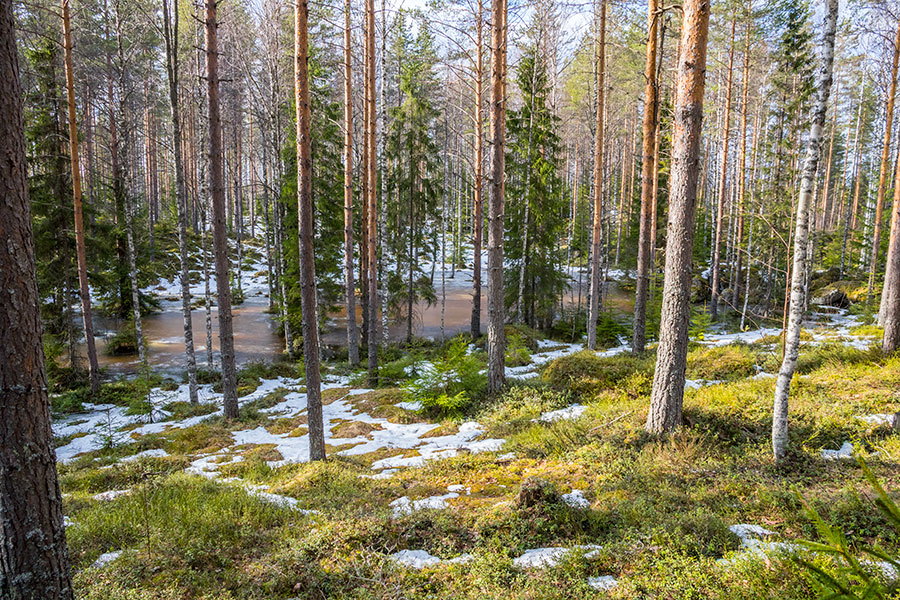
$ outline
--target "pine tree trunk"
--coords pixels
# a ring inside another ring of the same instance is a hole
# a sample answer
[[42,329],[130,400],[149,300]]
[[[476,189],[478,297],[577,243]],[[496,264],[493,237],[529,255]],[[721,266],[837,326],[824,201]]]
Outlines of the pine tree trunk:
[[209,162],[213,216],[213,244],[214,248],[221,363],[222,369],[224,414],[227,419],[238,418],[238,406],[229,271],[229,260],[227,252],[226,212],[225,201],[225,185],[223,169],[222,128],[219,100],[218,57],[217,38],[218,29],[217,18],[217,0],[206,0],[206,48],[209,134]]
[[874,225],[870,257],[869,274],[867,292],[867,303],[871,304],[874,294],[875,279],[878,270],[881,240],[885,190],[890,164],[891,137],[893,132],[893,117],[897,84],[898,66],[898,59],[900,59],[900,23],[898,23],[894,43],[891,75],[885,112],[885,130],[880,167],[874,219]]
[[377,251],[377,193],[376,150],[375,55],[375,29],[374,0],[366,0],[365,15],[366,25],[365,78],[369,93],[366,99],[364,108],[368,116],[365,140],[367,151],[367,161],[364,167],[368,174],[366,185],[366,200],[368,211],[366,227],[368,232],[366,248],[367,255],[369,300],[368,307],[368,345],[367,349],[368,361],[367,368],[369,385],[373,387],[378,383],[378,321],[377,317],[378,295]]
[[658,28],[658,0],[648,0],[648,31],[645,76],[645,89],[642,137],[641,210],[640,214],[636,284],[632,345],[634,353],[644,353],[646,342],[646,315],[649,290],[652,214],[655,201],[653,195],[655,174],[654,163],[655,134],[657,127],[658,90],[656,78],[656,68]]
[[471,335],[474,340],[481,336],[481,317],[482,274],[483,214],[482,186],[483,182],[483,119],[482,115],[483,105],[483,88],[484,72],[483,57],[484,53],[483,42],[483,0],[477,0],[476,17],[476,49],[474,111],[475,137],[474,141],[473,220],[473,300],[471,319]]
[[[853,195],[848,197],[843,219],[844,229],[842,239],[839,280],[843,279],[847,263],[847,250],[852,231],[855,225],[855,215],[856,211],[854,202],[858,200],[859,187],[858,183],[860,148],[860,140],[861,126],[865,113],[864,93],[866,80],[865,73],[861,79],[857,113],[857,118],[854,137],[854,154],[853,177],[857,184]],[[847,160],[845,155],[845,170]]]
[[86,251],[82,203],[82,193],[74,86],[71,32],[69,13],[69,0],[62,0],[62,12],[68,116],[70,153],[73,193],[76,256],[82,314],[83,329],[89,362],[89,377],[92,394],[98,394],[100,387],[100,372],[94,335],[90,291],[86,261]]
[[774,458],[778,461],[785,459],[788,442],[788,400],[790,384],[796,368],[803,315],[806,302],[805,276],[806,272],[809,216],[815,178],[821,151],[820,145],[832,80],[835,36],[838,8],[838,0],[826,0],[826,11],[823,30],[822,64],[820,68],[815,107],[811,116],[811,127],[803,167],[798,201],[791,285],[790,312],[785,340],[785,351],[775,388],[773,413],[772,442]]
[[[378,160],[378,171],[381,187],[381,195],[382,201],[385,206],[388,193],[386,170],[386,145],[388,125],[386,95],[386,66],[387,54],[386,50],[387,30],[386,14],[387,10],[386,4],[387,0],[382,0],[381,7],[382,26],[380,66],[380,101],[381,127],[379,139],[380,149]],[[381,333],[380,342],[383,347],[387,346],[389,339],[387,274],[385,265],[388,259],[386,239],[386,209],[379,212],[379,231],[378,238],[381,255],[379,259],[379,281],[382,291],[380,296],[381,304]]]
[[359,354],[359,344],[355,302],[355,285],[353,267],[353,156],[352,147],[353,141],[351,55],[351,7],[350,0],[345,0],[344,7],[344,171],[344,268],[347,323],[348,357],[351,366],[358,366],[360,361]]
[[708,0],[687,0],[683,5],[683,22],[678,68],[670,186],[666,257],[660,335],[651,399],[646,425],[647,431],[653,433],[671,432],[681,425],[690,311],[690,291],[692,275],[692,254],[699,168],[708,29],[710,6]]
[[[748,111],[750,53],[752,22],[752,15],[748,14],[745,41],[743,69],[743,84],[741,110],[741,125],[738,182],[737,220],[735,236],[735,267],[732,274],[734,281],[733,303],[735,307],[739,301],[740,291],[741,273],[743,265],[743,254],[740,250],[744,235],[744,221],[746,178],[746,158]],[[742,310],[742,319],[745,314]]]
[[324,426],[322,412],[315,270],[312,183],[312,165],[310,127],[310,103],[308,73],[308,0],[297,0],[295,7],[295,92],[297,135],[297,167],[299,262],[303,344],[309,437],[309,460],[325,460]]
[[601,271],[600,265],[602,216],[603,212],[602,195],[604,148],[605,60],[606,4],[606,0],[599,0],[600,4],[598,35],[596,46],[596,99],[595,130],[593,166],[593,213],[591,247],[590,297],[587,325],[587,348],[592,350],[596,348],[597,340],[597,324],[600,305]]
[[[0,2],[0,157],[0,229],[3,233],[3,242],[0,246],[0,357],[0,596],[5,600],[69,600],[73,597],[60,491],[57,478],[55,455],[51,445],[52,436],[40,317],[40,296],[38,290],[27,180],[22,100],[12,2]],[[68,20],[68,3],[63,1],[67,74],[67,84],[71,85],[71,45]],[[74,124],[74,97],[69,86],[70,124]]]
[[492,163],[490,197],[488,213],[488,389],[491,394],[499,393],[505,385],[505,320],[503,278],[504,198],[505,176],[506,90],[507,24],[507,0],[491,0],[491,76],[490,147]]
[[829,143],[829,148],[826,163],[826,167],[824,179],[824,186],[821,203],[822,209],[821,216],[819,220],[815,225],[820,231],[824,231],[829,225],[832,208],[831,183],[833,163],[833,156],[834,144],[837,128],[837,118],[839,110],[837,108],[841,82],[838,77],[835,92],[835,108],[832,121]]
[[727,188],[727,172],[729,148],[730,118],[731,113],[735,31],[736,21],[733,16],[731,24],[731,36],[730,40],[723,128],[719,188],[718,188],[715,232],[713,246],[713,259],[711,267],[711,287],[710,314],[713,320],[717,319],[718,313],[721,263],[720,254],[725,200]]

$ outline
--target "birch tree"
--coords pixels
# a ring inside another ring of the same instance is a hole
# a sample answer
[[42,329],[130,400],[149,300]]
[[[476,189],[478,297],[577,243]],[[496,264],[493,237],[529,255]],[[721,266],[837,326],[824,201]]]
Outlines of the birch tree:
[[590,285],[590,300],[587,327],[587,348],[595,350],[597,342],[597,324],[600,305],[601,281],[601,247],[603,204],[602,188],[604,149],[604,99],[606,12],[606,0],[600,0],[598,35],[596,46],[596,108],[593,176],[593,206]]
[[825,11],[821,55],[815,103],[811,116],[810,132],[803,164],[798,201],[794,241],[789,312],[784,355],[777,379],[774,396],[772,435],[773,454],[776,461],[782,461],[786,455],[788,443],[788,404],[790,383],[796,369],[802,324],[806,302],[806,287],[805,282],[808,256],[809,214],[813,198],[815,179],[821,152],[821,142],[832,79],[836,26],[838,10],[838,0],[825,0]]

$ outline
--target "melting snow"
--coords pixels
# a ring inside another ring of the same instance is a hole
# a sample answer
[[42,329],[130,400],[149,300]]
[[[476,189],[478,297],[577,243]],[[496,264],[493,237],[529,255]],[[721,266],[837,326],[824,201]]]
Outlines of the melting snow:
[[450,492],[448,494],[433,496],[418,500],[410,500],[406,495],[393,501],[388,505],[393,506],[393,517],[398,517],[409,514],[422,509],[444,509],[448,507],[447,500],[459,497],[459,493]]
[[389,556],[396,562],[406,567],[419,570],[428,567],[435,566],[443,562],[453,564],[465,564],[474,560],[474,556],[468,553],[462,554],[452,559],[444,560],[434,556],[424,550],[402,550]]
[[145,457],[155,457],[160,458],[169,456],[169,453],[162,449],[149,449],[130,456],[123,458],[118,462],[123,463],[133,462]]
[[554,547],[549,547],[526,550],[522,555],[514,559],[513,563],[516,567],[523,568],[539,568],[552,567],[558,565],[569,553],[580,551],[584,552],[584,557],[589,560],[596,558],[601,548],[599,545],[579,545],[572,548]]
[[92,499],[99,501],[110,501],[116,498],[121,496],[130,494],[133,491],[130,489],[126,489],[122,490],[111,490],[102,492],[94,495]]
[[566,408],[542,413],[538,420],[542,422],[548,423],[566,419],[575,419],[581,416],[586,410],[586,406],[579,404],[572,404]]
[[587,578],[588,585],[597,590],[602,591],[607,591],[619,586],[617,581],[613,576],[606,575],[602,576]]
[[846,440],[838,450],[826,449],[822,449],[821,452],[822,457],[826,460],[848,459],[852,458],[853,448],[853,444]]
[[885,425],[889,427],[893,427],[894,414],[871,414],[867,415],[861,415],[856,417],[872,425],[880,426]]
[[111,551],[113,552],[108,552],[101,555],[98,558],[92,565],[93,568],[101,568],[106,566],[111,563],[117,559],[122,555],[123,551]]
[[590,503],[584,496],[584,492],[581,490],[573,489],[572,492],[561,495],[563,501],[572,508],[586,509],[590,508]]

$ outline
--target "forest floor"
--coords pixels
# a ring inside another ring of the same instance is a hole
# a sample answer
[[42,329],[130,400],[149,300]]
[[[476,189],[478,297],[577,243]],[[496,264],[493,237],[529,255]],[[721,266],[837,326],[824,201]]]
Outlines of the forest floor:
[[[690,347],[684,428],[662,440],[643,431],[652,378],[653,352],[635,358],[621,345],[591,353],[578,344],[537,338],[524,329],[510,329],[509,390],[497,399],[483,397],[484,347],[457,339],[384,352],[380,387],[369,390],[363,373],[338,362],[325,364],[323,395],[328,461],[309,464],[302,362],[246,366],[239,375],[241,414],[236,422],[222,419],[220,391],[212,374],[204,374],[198,406],[189,404],[184,383],[160,378],[106,383],[97,404],[81,404],[64,394],[54,397],[54,428],[70,550],[78,596],[85,599],[496,598],[805,598],[814,593],[802,567],[791,558],[800,539],[817,539],[816,527],[802,506],[801,497],[857,544],[876,543],[891,551],[900,551],[900,534],[880,515],[855,456],[862,457],[890,490],[900,483],[900,437],[889,428],[890,414],[899,409],[900,359],[880,357],[877,329],[844,312],[812,312],[791,394],[791,453],[786,465],[775,467],[770,458],[771,403],[781,347],[777,329],[697,334]],[[885,577],[897,576],[891,567],[871,563]],[[826,565],[824,556],[808,555],[809,560]]]

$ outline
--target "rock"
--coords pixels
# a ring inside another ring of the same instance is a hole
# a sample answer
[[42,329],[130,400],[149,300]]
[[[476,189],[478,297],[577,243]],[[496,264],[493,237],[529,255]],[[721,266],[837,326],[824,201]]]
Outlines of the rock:
[[710,285],[706,280],[696,275],[692,280],[691,287],[691,303],[701,303],[710,299]]
[[540,477],[528,477],[522,484],[519,491],[516,502],[517,508],[527,508],[544,505],[557,503],[561,501],[561,497],[558,490],[554,484]]
[[821,296],[814,298],[811,303],[826,306],[830,306],[838,308],[849,308],[852,303],[850,299],[844,291],[836,288],[824,290]]

